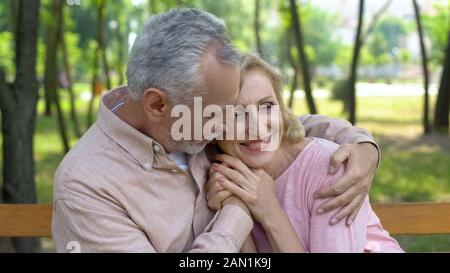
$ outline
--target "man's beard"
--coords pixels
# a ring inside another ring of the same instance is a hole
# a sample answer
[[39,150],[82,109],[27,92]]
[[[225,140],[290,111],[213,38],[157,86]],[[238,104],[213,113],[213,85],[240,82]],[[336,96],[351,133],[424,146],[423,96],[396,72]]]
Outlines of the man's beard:
[[163,137],[170,140],[169,144],[172,149],[170,150],[182,152],[192,155],[198,154],[198,153],[202,152],[208,143],[207,141],[196,142],[192,141],[175,141],[172,137],[170,133],[171,132],[171,128],[169,125],[169,127],[162,130],[164,132],[169,132],[168,134],[164,134]]

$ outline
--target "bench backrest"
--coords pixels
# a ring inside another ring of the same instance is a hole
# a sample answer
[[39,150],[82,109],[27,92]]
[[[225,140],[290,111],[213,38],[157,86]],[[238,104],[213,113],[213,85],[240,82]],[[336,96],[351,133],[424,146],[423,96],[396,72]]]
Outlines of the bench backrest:
[[[401,203],[397,204],[378,204],[372,205],[375,211],[380,218],[384,228],[394,235],[407,234],[450,234],[450,203]],[[51,237],[51,219],[52,209],[51,205],[10,205],[2,204],[0,207],[0,237]]]

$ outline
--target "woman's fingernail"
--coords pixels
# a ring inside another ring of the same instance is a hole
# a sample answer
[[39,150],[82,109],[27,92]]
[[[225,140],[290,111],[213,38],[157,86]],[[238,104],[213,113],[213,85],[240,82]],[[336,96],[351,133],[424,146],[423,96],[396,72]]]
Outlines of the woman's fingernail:
[[351,225],[353,221],[353,219],[351,219],[347,221],[347,225]]
[[336,218],[332,218],[331,221],[332,226],[333,225],[337,223],[338,221],[338,219]]
[[320,208],[317,210],[318,215],[319,214],[323,214],[324,213],[324,209]]

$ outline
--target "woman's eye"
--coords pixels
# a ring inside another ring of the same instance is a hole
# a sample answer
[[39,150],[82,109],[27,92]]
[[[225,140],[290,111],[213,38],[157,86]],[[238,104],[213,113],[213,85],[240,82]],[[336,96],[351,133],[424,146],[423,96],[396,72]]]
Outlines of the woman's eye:
[[270,102],[266,103],[260,104],[260,111],[266,111],[270,112],[272,107],[274,104]]
[[241,117],[245,117],[245,113],[246,115],[245,111],[235,111],[235,117],[237,118]]
[[236,106],[234,110],[235,116],[236,118],[241,117],[245,117],[246,113],[245,108],[243,106],[239,105],[240,106]]

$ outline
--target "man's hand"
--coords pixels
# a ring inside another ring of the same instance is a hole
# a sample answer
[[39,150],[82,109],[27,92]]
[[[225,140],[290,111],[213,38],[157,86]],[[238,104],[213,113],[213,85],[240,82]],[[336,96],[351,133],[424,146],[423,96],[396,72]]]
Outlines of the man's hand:
[[251,213],[248,207],[247,206],[241,199],[234,195],[231,196],[224,200],[222,204],[224,208],[227,205],[234,205],[240,208],[244,211],[251,217],[252,217]]
[[219,179],[224,178],[224,176],[218,172],[217,172],[212,168],[210,168],[208,182],[205,184],[206,198],[209,208],[216,211],[222,208],[222,202],[228,198],[233,195],[232,193],[219,183]]
[[214,168],[210,168],[208,181],[205,185],[206,197],[208,203],[208,207],[213,210],[218,210],[227,204],[235,205],[235,206],[239,207],[245,211],[250,217],[251,215],[249,209],[241,199],[234,195],[222,185],[219,180],[226,177],[214,170]]
[[324,198],[335,197],[325,203],[316,211],[319,215],[337,208],[342,207],[330,220],[330,224],[335,224],[347,217],[346,224],[350,225],[354,220],[361,207],[366,196],[371,188],[372,180],[376,172],[377,168],[379,154],[377,149],[372,143],[362,143],[358,144],[344,144],[333,154],[330,160],[329,174],[335,174],[340,167],[347,161],[347,169],[345,173],[334,185],[320,190],[315,193],[315,198]]
[[215,163],[211,166],[218,172],[225,177],[219,179],[219,183],[231,192],[246,204],[255,220],[264,225],[266,220],[274,219],[271,216],[278,214],[282,209],[277,196],[276,183],[263,169],[251,169],[240,160],[231,156],[224,154],[220,154],[214,157],[222,163],[220,164]]

